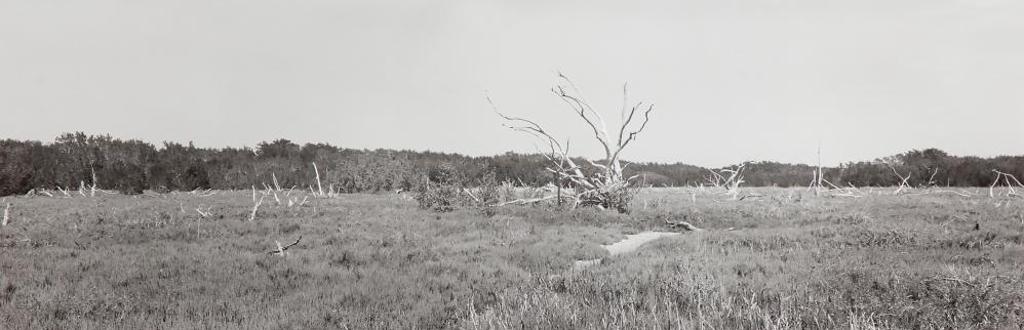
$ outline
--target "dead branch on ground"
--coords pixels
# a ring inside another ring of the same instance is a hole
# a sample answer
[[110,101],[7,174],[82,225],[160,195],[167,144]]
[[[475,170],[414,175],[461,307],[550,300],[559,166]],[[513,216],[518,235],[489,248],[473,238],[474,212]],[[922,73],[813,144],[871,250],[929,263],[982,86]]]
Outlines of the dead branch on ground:
[[201,204],[200,206],[195,209],[203,219],[211,216],[212,214],[211,210],[213,206],[208,207],[204,210],[202,206]]
[[688,231],[703,231],[703,229],[701,229],[685,221],[679,221],[673,222],[666,219],[665,221],[667,225],[671,228],[681,228]]
[[286,246],[282,246],[282,245],[279,241],[275,241],[277,248],[276,250],[272,250],[267,253],[270,254],[277,254],[281,256],[285,256],[285,251],[290,248],[300,243],[302,236],[299,236],[297,240],[294,242]]

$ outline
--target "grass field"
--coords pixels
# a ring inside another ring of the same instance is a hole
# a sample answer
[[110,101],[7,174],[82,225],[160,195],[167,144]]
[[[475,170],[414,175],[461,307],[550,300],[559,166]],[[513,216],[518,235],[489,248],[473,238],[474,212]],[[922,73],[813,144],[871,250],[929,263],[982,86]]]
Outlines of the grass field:
[[[629,215],[591,209],[561,210],[551,206],[510,206],[491,212],[469,209],[440,214],[417,208],[416,202],[400,195],[346,195],[295,206],[265,201],[253,221],[249,221],[253,206],[250,192],[218,192],[210,197],[184,193],[135,196],[108,195],[70,198],[10,197],[10,223],[0,229],[0,328],[687,328],[899,328],[1024,329],[1024,199],[992,198],[983,193],[971,198],[942,193],[835,198],[818,197],[801,189],[752,188],[763,197],[735,201],[686,189],[657,189],[642,192]],[[685,220],[706,230],[654,241],[633,253],[604,260],[602,264],[579,271],[570,270],[574,260],[604,257],[602,245],[643,230],[666,230],[664,220]],[[302,238],[282,256],[267,253],[280,243],[286,245]]]

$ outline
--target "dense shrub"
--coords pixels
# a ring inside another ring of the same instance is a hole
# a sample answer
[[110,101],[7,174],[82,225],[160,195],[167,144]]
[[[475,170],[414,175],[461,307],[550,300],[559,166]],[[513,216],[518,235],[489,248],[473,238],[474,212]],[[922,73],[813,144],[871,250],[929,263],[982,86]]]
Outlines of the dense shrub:
[[420,208],[425,209],[432,210],[436,212],[449,212],[454,210],[456,206],[460,204],[460,189],[458,186],[449,184],[435,184],[421,188],[416,194],[415,198]]
[[459,172],[450,164],[445,163],[432,168],[428,172],[429,183],[421,187],[417,192],[416,199],[420,208],[432,210],[438,212],[449,212],[455,209],[456,206],[462,204],[461,196],[463,187],[464,176]]
[[24,193],[31,189],[31,185],[33,176],[33,170],[31,162],[31,158],[28,144],[9,140],[0,141],[0,196],[7,195]]
[[113,174],[106,179],[112,181],[111,184],[113,188],[122,193],[132,195],[137,194],[141,194],[148,186],[146,179],[144,170],[138,165],[127,163],[116,163],[108,173]]
[[[344,149],[324,144],[299,145],[283,139],[260,144],[255,148],[200,148],[193,145],[165,142],[159,148],[139,140],[122,140],[103,135],[93,136],[82,133],[63,134],[52,143],[8,140],[0,141],[0,195],[21,194],[34,188],[77,187],[80,183],[91,184],[93,170],[98,175],[98,188],[137,192],[141,189],[192,190],[197,188],[246,189],[272,183],[274,177],[283,188],[305,187],[316,183],[311,163],[318,164],[324,189],[342,193],[400,191],[417,191],[441,184],[453,184],[463,187],[485,187],[498,182],[514,182],[519,187],[547,185],[554,180],[545,169],[547,161],[543,156],[509,153],[488,157],[477,157],[431,152]],[[991,169],[998,169],[1024,179],[1024,156],[1005,156],[986,158],[952,156],[935,149],[913,151],[869,162],[848,163],[838,167],[824,168],[825,178],[838,185],[874,186],[895,185],[898,181],[887,163],[891,164],[901,173],[910,175],[910,185],[988,186],[994,178]],[[708,169],[684,164],[630,163],[623,174],[628,177],[638,175],[635,184],[662,186],[694,185],[704,181]],[[748,164],[744,179],[749,186],[805,186],[816,167],[772,162],[756,162]],[[627,194],[599,204],[607,208],[617,209],[630,199]],[[584,172],[592,173],[595,169],[584,160],[577,159]],[[485,193],[483,199],[491,198]]]
[[614,210],[623,213],[628,212],[628,208],[630,203],[636,195],[637,191],[631,188],[623,188],[609,191],[602,191],[584,195],[580,197],[580,206],[594,206],[610,210]]

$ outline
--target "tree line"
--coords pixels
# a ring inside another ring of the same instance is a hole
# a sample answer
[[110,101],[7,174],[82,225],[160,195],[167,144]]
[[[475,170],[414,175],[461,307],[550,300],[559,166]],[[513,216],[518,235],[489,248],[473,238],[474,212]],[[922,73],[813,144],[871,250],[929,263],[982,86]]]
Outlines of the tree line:
[[[34,189],[76,189],[94,184],[101,189],[111,189],[134,195],[148,189],[158,191],[208,189],[248,189],[276,182],[280,187],[303,189],[316,185],[316,175],[311,164],[317,163],[322,187],[343,193],[415,190],[430,184],[433,172],[454,172],[467,186],[486,181],[510,182],[519,185],[537,186],[555,183],[556,178],[545,169],[548,161],[543,155],[508,153],[492,156],[474,157],[450,153],[385,149],[367,150],[344,148],[322,143],[300,145],[285,139],[259,143],[255,148],[200,148],[190,144],[165,142],[158,146],[138,140],[122,140],[106,135],[89,135],[80,132],[63,134],[50,143],[8,139],[0,141],[0,195],[22,194]],[[836,185],[875,186],[897,185],[902,180],[893,171],[908,177],[910,185],[988,186],[994,178],[993,168],[1024,179],[1024,156],[1004,156],[989,158],[952,156],[935,148],[912,151],[871,161],[845,163],[840,166],[823,168],[825,178]],[[710,169],[686,164],[638,163],[626,162],[625,175],[649,186],[678,186],[697,185],[707,182]],[[755,162],[746,164],[744,171],[745,186],[807,186],[813,177],[814,165]],[[588,165],[582,165],[585,171],[596,171]],[[590,164],[581,158],[576,164]]]

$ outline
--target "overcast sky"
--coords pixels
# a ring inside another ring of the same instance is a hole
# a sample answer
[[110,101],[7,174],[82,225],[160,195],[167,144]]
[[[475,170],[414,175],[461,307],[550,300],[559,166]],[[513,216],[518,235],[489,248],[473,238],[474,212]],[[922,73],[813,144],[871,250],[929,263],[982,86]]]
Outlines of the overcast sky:
[[251,146],[280,136],[298,142],[327,142],[345,147],[415,149],[490,155],[510,150],[534,152],[534,140],[505,129],[484,98],[488,93],[505,113],[534,118],[560,137],[571,137],[577,155],[601,156],[572,112],[549,92],[559,70],[574,79],[594,105],[610,118],[619,118],[622,84],[628,81],[632,100],[655,103],[651,125],[625,155],[626,159],[718,166],[752,159],[813,163],[820,142],[824,163],[872,159],[916,148],[936,147],[952,153],[985,156],[1024,153],[1024,2],[1013,0],[799,0],[529,1],[174,0],[0,0],[0,137],[49,141],[62,132],[82,131],[150,141],[192,141],[201,146]]

